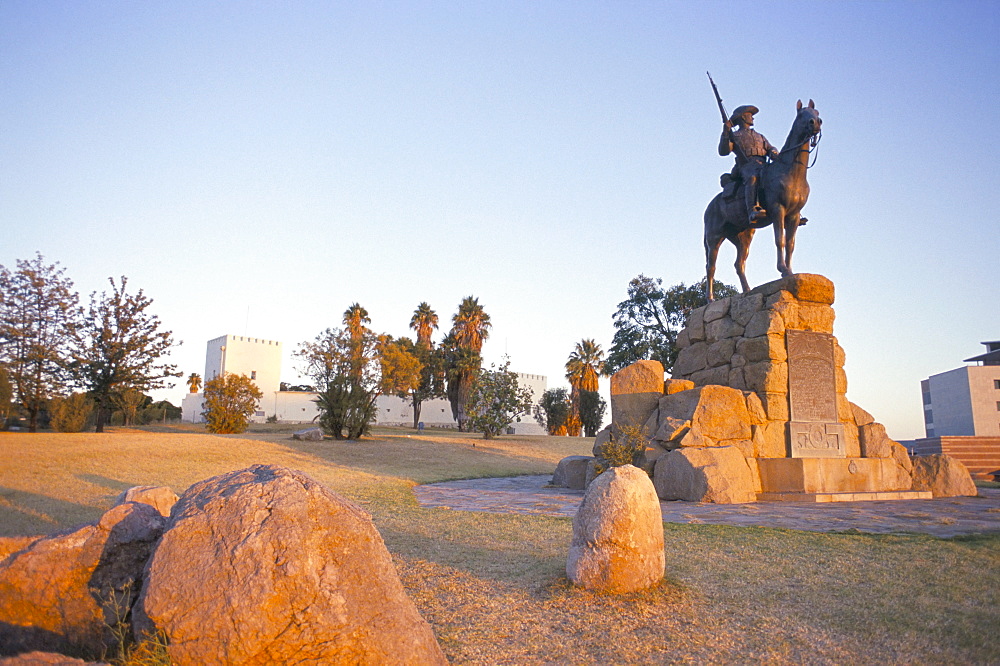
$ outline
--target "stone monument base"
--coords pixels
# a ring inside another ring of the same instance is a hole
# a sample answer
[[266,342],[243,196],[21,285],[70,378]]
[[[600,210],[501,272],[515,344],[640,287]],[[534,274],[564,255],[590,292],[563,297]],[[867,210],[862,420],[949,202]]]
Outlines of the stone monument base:
[[[739,504],[756,501],[800,501],[819,502],[926,498],[929,489],[934,497],[976,494],[975,486],[959,462],[920,463],[921,474],[905,448],[891,439],[871,414],[847,399],[846,355],[834,336],[834,283],[820,275],[798,274],[761,285],[746,294],[721,299],[692,311],[677,338],[678,355],[668,380],[659,361],[639,360],[611,377],[612,424],[596,436],[591,461],[566,459],[553,482],[569,485],[586,465],[585,486],[595,475],[590,472],[609,465],[623,444],[633,449],[632,463],[650,474],[660,499]],[[947,485],[941,481],[953,468],[960,479]]]
[[762,492],[766,494],[809,493],[860,493],[910,491],[913,482],[893,458],[757,458],[757,464],[760,475]]
[[819,503],[843,502],[848,501],[897,500],[932,499],[933,495],[932,491],[891,491],[889,492],[873,492],[851,493],[844,492],[832,493],[758,493],[757,500],[761,502],[770,501],[781,501]]

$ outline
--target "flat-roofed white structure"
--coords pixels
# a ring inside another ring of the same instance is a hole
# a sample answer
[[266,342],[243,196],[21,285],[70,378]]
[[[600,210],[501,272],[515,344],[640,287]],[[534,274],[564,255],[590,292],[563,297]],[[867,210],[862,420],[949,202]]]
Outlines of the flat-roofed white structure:
[[[253,422],[264,422],[268,413],[267,397],[279,391],[282,354],[282,342],[245,336],[225,335],[207,341],[205,369],[202,381],[207,382],[225,373],[247,376],[264,394],[252,419]],[[204,420],[200,413],[204,410],[202,393],[186,395],[182,403],[182,420],[192,422],[200,422]]]

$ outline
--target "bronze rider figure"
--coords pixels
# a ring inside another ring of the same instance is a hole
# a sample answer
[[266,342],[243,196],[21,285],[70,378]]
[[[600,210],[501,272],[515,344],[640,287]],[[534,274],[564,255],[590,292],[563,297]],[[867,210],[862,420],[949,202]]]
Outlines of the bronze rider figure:
[[[759,204],[758,191],[758,180],[767,158],[776,159],[779,153],[763,135],[753,129],[754,117],[759,111],[757,107],[750,105],[744,105],[737,108],[725,122],[720,140],[719,151],[720,156],[727,156],[735,151],[736,161],[732,176],[741,178],[745,187],[746,206],[749,214],[748,221],[751,225],[766,219],[767,213]],[[737,130],[733,131],[733,125],[738,126]]]

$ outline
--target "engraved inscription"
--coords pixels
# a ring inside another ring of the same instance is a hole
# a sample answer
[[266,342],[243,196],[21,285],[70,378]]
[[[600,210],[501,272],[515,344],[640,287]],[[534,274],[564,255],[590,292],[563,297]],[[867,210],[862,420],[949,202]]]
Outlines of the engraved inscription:
[[812,332],[789,330],[786,334],[788,359],[789,395],[791,420],[803,422],[837,422],[834,350],[832,337],[826,334]]
[[791,446],[791,457],[795,458],[812,457],[846,457],[846,452],[843,423],[789,422],[789,439]]

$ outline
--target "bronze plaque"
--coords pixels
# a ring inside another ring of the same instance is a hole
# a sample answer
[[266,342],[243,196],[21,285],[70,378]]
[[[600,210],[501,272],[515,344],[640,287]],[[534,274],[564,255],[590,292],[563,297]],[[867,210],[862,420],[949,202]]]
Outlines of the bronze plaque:
[[846,457],[843,425],[838,421],[833,337],[824,333],[790,330],[786,332],[788,363],[790,421],[789,426],[789,449],[792,457]]
[[791,421],[810,422],[838,422],[837,413],[833,340],[829,334],[792,330],[786,332],[788,360],[789,394]]

